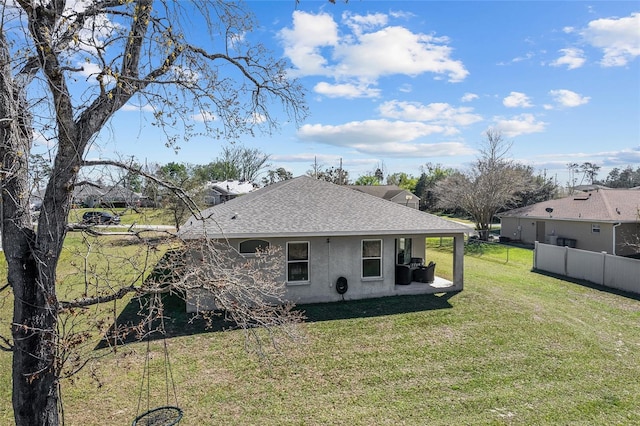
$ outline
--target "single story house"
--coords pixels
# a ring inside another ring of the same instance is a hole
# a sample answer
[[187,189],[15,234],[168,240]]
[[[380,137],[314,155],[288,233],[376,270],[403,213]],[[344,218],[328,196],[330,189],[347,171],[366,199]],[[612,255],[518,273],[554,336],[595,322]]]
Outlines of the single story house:
[[256,189],[256,185],[251,182],[234,180],[226,180],[224,181],[215,181],[209,182],[205,185],[204,194],[204,203],[208,206],[212,206],[226,202],[239,196],[253,191]]
[[[203,211],[204,221],[191,217],[180,229],[179,236],[186,240],[209,239],[226,241],[243,256],[251,256],[257,247],[278,246],[284,258],[281,280],[286,283],[286,300],[298,303],[313,303],[409,294],[456,292],[463,290],[464,235],[470,231],[466,226],[346,187],[304,176],[273,184]],[[426,237],[450,237],[454,240],[452,282],[434,275],[439,271],[423,266],[429,259],[425,242]],[[192,295],[187,294],[187,310],[192,311],[212,309],[194,302],[205,298],[202,294]]]
[[[145,206],[149,204],[148,197],[119,185],[107,186],[100,184],[85,184],[74,187],[72,201],[75,205],[90,208],[97,208],[101,207],[112,208],[121,208]],[[44,189],[31,194],[30,201],[34,209],[39,210],[44,196]]]
[[640,253],[640,191],[625,189],[596,189],[577,193],[560,199],[551,200],[512,210],[499,214],[501,221],[501,238],[531,244],[535,242],[566,246],[585,250],[626,256]]
[[414,194],[407,190],[399,188],[397,185],[349,185],[350,188],[390,201],[412,208],[418,209],[419,207],[420,198]]

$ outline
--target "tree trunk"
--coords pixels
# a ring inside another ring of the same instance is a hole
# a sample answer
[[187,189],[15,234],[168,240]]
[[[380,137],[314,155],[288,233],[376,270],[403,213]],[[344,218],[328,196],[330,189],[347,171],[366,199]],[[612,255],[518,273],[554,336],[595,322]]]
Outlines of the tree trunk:
[[13,385],[12,400],[16,425],[58,425],[58,371],[56,343],[57,302],[55,295],[55,276],[51,281],[50,267],[42,257],[37,256],[38,244],[31,222],[29,207],[28,186],[28,156],[32,142],[31,118],[22,89],[12,78],[7,44],[3,33],[0,37],[0,112],[0,155],[2,171],[0,178],[2,193],[2,243],[8,268],[7,278],[14,295],[14,312],[11,330],[13,343]]

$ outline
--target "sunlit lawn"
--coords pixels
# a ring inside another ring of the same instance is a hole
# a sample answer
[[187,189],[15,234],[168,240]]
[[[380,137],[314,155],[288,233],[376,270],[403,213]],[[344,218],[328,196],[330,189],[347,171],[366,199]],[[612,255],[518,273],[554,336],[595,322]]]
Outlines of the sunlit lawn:
[[[416,296],[301,306],[308,314],[306,343],[288,346],[267,365],[245,353],[241,331],[203,331],[199,324],[186,324],[181,308],[174,317],[174,328],[185,331],[167,341],[179,404],[186,414],[181,425],[241,424],[246,425],[459,425],[492,424],[544,425],[548,424],[621,425],[640,425],[640,301],[531,272],[531,251],[509,247],[508,260],[505,246],[492,246],[465,255],[465,291],[454,295]],[[137,413],[146,343],[131,344],[95,362],[72,382],[63,382],[63,397],[67,424],[130,424]],[[166,404],[162,340],[150,344],[156,368],[152,371],[151,406]],[[0,424],[11,424],[10,395],[10,355],[3,352],[0,356]],[[428,256],[443,271],[451,270],[450,246],[437,240],[429,240]],[[6,322],[9,306],[0,307],[0,317]],[[147,388],[143,388],[141,402],[146,410]],[[119,313],[126,306],[118,304]]]

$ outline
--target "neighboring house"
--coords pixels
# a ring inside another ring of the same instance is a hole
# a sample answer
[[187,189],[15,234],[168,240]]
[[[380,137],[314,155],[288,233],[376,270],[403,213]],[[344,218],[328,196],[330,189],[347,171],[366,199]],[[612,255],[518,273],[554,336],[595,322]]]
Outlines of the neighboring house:
[[368,194],[412,208],[418,209],[419,207],[420,198],[409,191],[402,189],[395,185],[349,185],[348,187],[359,191]]
[[532,244],[536,241],[549,244],[564,245],[575,248],[618,255],[632,255],[640,252],[640,191],[625,189],[600,189],[583,192],[579,192],[565,198],[543,202],[505,212],[498,215],[501,219],[501,238]]
[[[463,225],[342,186],[304,176],[276,183],[203,211],[204,222],[191,217],[180,229],[179,235],[186,240],[208,238],[228,241],[240,254],[251,256],[259,246],[278,246],[285,257],[281,278],[287,284],[286,299],[298,303],[312,303],[408,294],[438,293],[463,290],[464,235],[470,229]],[[413,273],[418,263],[429,259],[425,243],[426,237],[453,237],[454,241],[452,276],[453,282],[436,277],[433,283],[414,282]],[[202,298],[201,294],[187,296],[188,310],[211,309],[211,306],[195,306],[193,301]],[[346,281],[347,289],[343,294],[338,291]]]
[[205,205],[212,206],[223,203],[235,198],[240,195],[246,194],[255,190],[256,186],[252,182],[233,180],[228,180],[224,181],[218,181],[208,182],[206,185],[204,195],[204,201]]
[[84,185],[75,188],[73,195],[73,203],[90,208],[98,207],[121,208],[139,206],[146,203],[146,197],[127,188],[120,186]]

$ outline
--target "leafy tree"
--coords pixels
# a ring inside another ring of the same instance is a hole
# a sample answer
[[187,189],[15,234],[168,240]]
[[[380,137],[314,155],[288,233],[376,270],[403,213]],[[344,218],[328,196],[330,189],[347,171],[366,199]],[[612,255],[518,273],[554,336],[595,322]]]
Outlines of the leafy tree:
[[557,196],[558,192],[558,187],[554,180],[543,175],[534,175],[533,169],[531,166],[519,165],[514,165],[520,168],[523,176],[529,183],[521,190],[515,192],[515,198],[513,204],[508,208],[515,208],[522,207],[545,201],[551,200]]
[[382,169],[381,168],[377,168],[374,173],[373,176],[378,180],[379,184],[384,180],[384,173]]
[[317,175],[317,179],[326,181],[334,183],[338,185],[349,185],[349,176],[348,171],[341,168],[330,167],[321,172]]
[[516,194],[529,188],[530,182],[527,178],[526,169],[506,157],[511,145],[504,140],[500,132],[490,128],[486,133],[486,140],[481,150],[481,155],[467,172],[455,172],[436,185],[436,191],[440,205],[445,208],[454,208],[459,207],[468,213],[474,221],[482,239],[487,241],[494,216],[502,209],[512,206],[516,199]]
[[594,184],[596,181],[596,177],[601,167],[597,165],[595,163],[587,162],[586,162],[582,164],[581,163],[580,168],[583,172],[584,176],[590,184]]
[[32,193],[36,191],[40,191],[42,188],[42,184],[50,179],[52,167],[51,162],[41,154],[30,154],[29,161],[29,173],[31,190],[28,192]]
[[420,199],[420,210],[435,211],[438,205],[438,200],[435,189],[438,182],[446,178],[454,173],[454,169],[449,168],[445,168],[440,164],[427,163],[423,166],[421,166],[422,172],[416,183],[414,192]]
[[[163,207],[171,212],[174,226],[179,230],[181,224],[191,215],[193,204],[201,205],[201,182],[195,175],[193,171],[193,167],[180,163],[172,162],[158,168],[156,175],[160,181],[169,183],[176,187],[180,188],[184,193],[177,193],[168,188],[162,187],[159,188],[159,194],[161,198]],[[190,197],[186,200],[184,194]]]
[[[59,332],[60,318],[75,309],[115,300],[130,292],[144,292],[139,282],[109,282],[119,287],[96,288],[97,293],[64,302],[57,292],[56,271],[67,232],[72,193],[82,167],[105,165],[119,166],[152,179],[156,177],[114,160],[89,161],[85,159],[90,147],[117,111],[134,99],[153,108],[154,124],[163,129],[165,146],[172,147],[196,133],[192,118],[195,111],[205,117],[205,130],[214,137],[233,138],[261,126],[269,130],[278,126],[270,108],[270,100],[278,100],[291,118],[298,123],[306,114],[300,84],[286,77],[287,63],[273,59],[264,47],[249,41],[254,21],[241,3],[210,0],[183,2],[145,0],[78,2],[71,8],[59,0],[6,0],[2,3],[3,30],[0,34],[0,141],[3,241],[9,287],[3,289],[13,291],[14,307],[10,338],[0,339],[0,346],[12,352],[12,399],[15,423],[19,425],[57,425],[60,421],[59,385],[68,357],[64,346],[68,343]],[[57,144],[37,226],[32,225],[28,207],[29,159],[35,132],[44,135]],[[190,39],[195,23],[207,27],[194,41]],[[184,194],[181,188],[167,184],[174,192]]]
[[269,166],[268,161],[270,156],[255,148],[253,149],[247,148],[241,145],[230,145],[223,147],[221,156],[214,161],[208,164],[195,166],[194,172],[197,178],[203,182],[211,181],[234,180],[255,182],[258,176],[263,170]]
[[387,185],[395,185],[410,192],[414,192],[419,178],[416,178],[403,172],[399,172],[401,173],[396,173],[392,174],[387,177]]
[[[601,167],[593,163],[589,162],[585,162],[581,164],[575,163],[570,163],[566,165],[570,173],[570,182],[568,182],[569,189],[573,189],[575,186],[585,184],[596,184],[596,177]],[[577,175],[582,173],[579,183]]]
[[368,186],[376,186],[380,185],[380,180],[374,175],[365,175],[358,177],[359,178],[355,181],[355,185]]
[[268,170],[266,176],[262,178],[262,185],[267,186],[277,182],[293,179],[293,174],[289,171],[281,167],[280,167],[275,170]]
[[632,188],[640,186],[640,167],[638,167],[634,170],[630,165],[622,170],[618,168],[612,168],[604,182],[598,182],[604,185],[613,188]]

